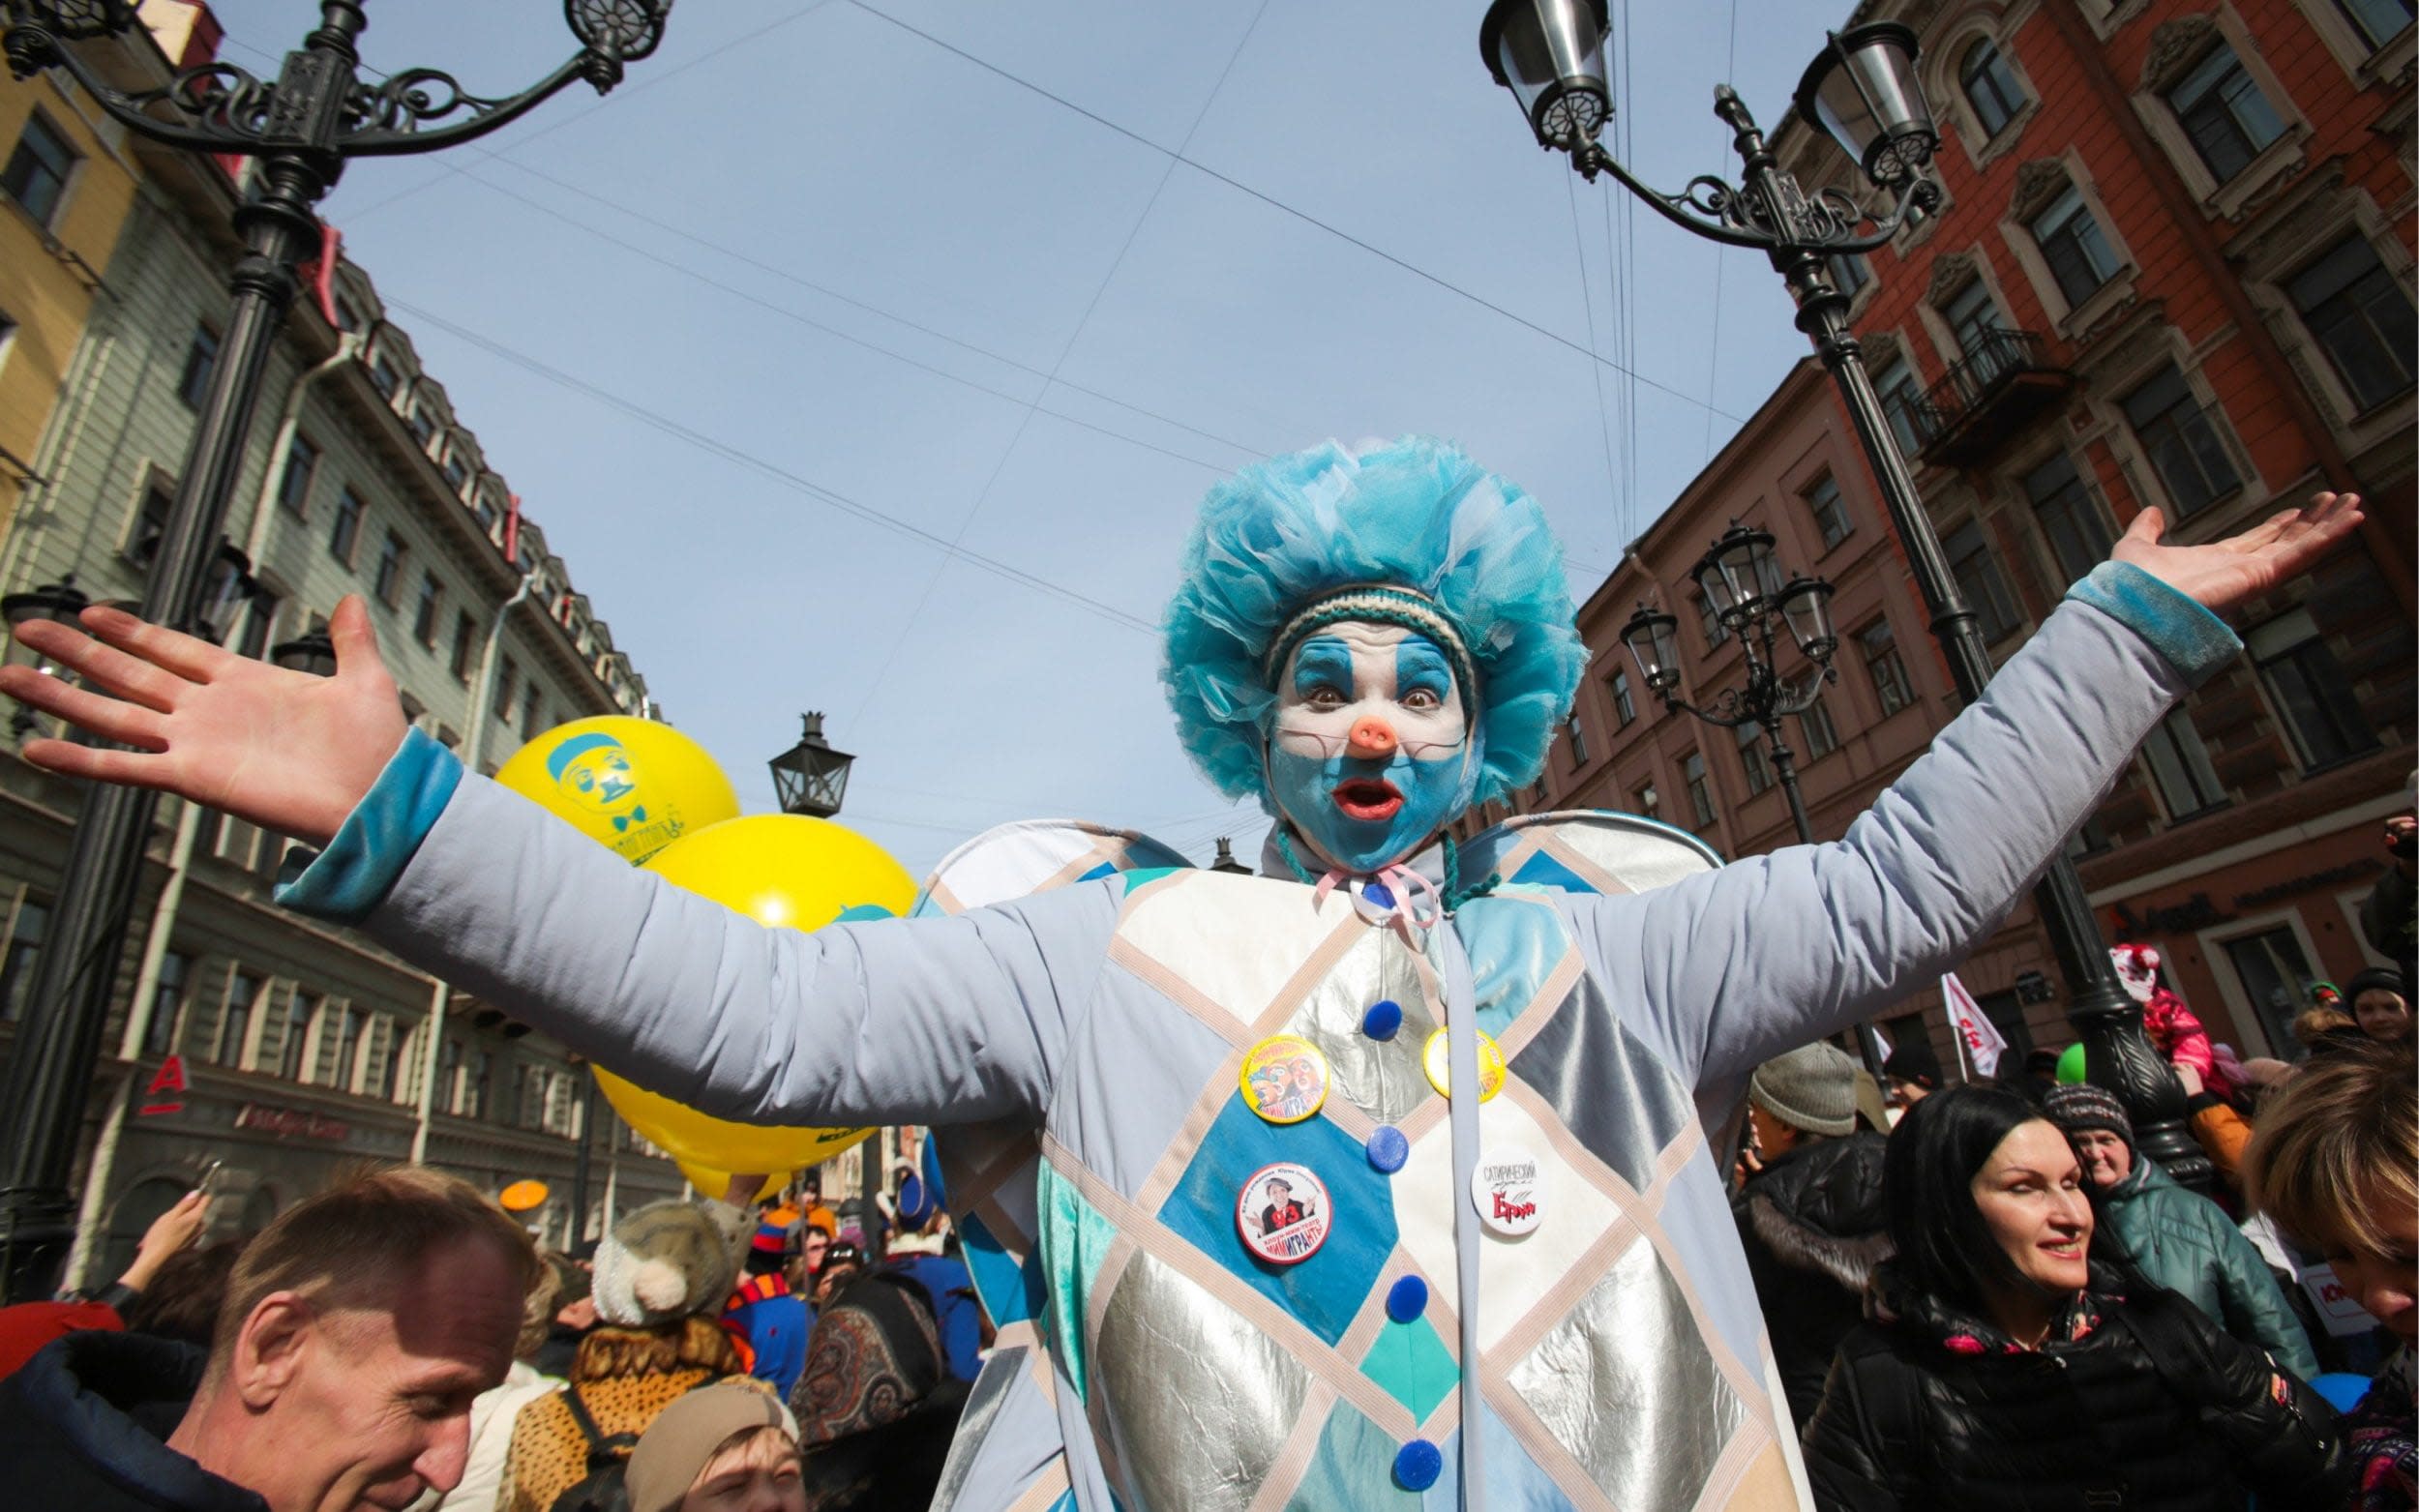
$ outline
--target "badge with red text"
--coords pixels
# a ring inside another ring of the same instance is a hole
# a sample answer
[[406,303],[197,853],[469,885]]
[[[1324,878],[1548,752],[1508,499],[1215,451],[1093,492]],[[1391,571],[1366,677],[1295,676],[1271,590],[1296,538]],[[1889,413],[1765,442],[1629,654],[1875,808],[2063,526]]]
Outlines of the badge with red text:
[[[1478,1031],[1477,1049],[1480,1103],[1490,1100],[1500,1091],[1506,1076],[1506,1060],[1496,1041],[1483,1031]],[[1422,1064],[1427,1078],[1438,1093],[1450,1096],[1448,1030],[1440,1028],[1431,1033],[1423,1048]]]
[[1327,1188],[1306,1166],[1282,1161],[1263,1168],[1250,1177],[1239,1194],[1237,1206],[1237,1228],[1247,1249],[1262,1260],[1277,1265],[1294,1265],[1315,1254],[1328,1236],[1332,1216]]
[[1471,1176],[1471,1195],[1475,1208],[1489,1230],[1508,1237],[1523,1236],[1535,1230],[1542,1221],[1543,1174],[1538,1160],[1522,1146],[1507,1144],[1485,1148]]
[[1329,1073],[1327,1058],[1317,1047],[1297,1035],[1279,1034],[1258,1041],[1246,1052],[1238,1078],[1241,1094],[1256,1114],[1269,1123],[1295,1124],[1313,1116],[1323,1105],[1329,1089]]

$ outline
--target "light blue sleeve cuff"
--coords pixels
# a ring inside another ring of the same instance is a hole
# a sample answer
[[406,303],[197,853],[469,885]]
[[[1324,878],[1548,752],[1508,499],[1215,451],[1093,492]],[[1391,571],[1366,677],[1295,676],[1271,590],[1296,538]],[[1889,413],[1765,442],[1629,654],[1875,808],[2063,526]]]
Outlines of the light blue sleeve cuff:
[[314,917],[346,925],[362,922],[382,903],[451,799],[463,776],[463,764],[450,751],[419,728],[410,728],[373,785],[346,818],[323,853],[297,846],[287,853],[274,895],[277,904]]
[[2242,641],[2225,623],[2206,608],[2144,571],[2128,563],[2104,562],[2069,589],[2066,597],[2100,609],[2138,634],[2184,675],[2188,684],[2196,687],[2241,652]]

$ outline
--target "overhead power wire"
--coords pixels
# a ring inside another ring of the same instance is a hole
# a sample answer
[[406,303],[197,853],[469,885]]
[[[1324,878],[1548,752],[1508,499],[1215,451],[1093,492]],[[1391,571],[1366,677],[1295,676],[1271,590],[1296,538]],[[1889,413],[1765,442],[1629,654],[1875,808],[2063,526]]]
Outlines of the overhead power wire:
[[1044,593],[1125,628],[1155,637],[1158,628],[1150,621],[1065,585],[1044,578],[983,553],[952,546],[939,534],[897,518],[776,463],[690,427],[406,301],[388,299],[387,306],[534,375],[590,399],[637,422],[883,529],[921,542],[1000,578]]
[[[1045,398],[1085,333],[1162,195],[1177,164],[1171,158],[1059,351],[1038,391],[1027,404],[988,477],[952,535],[950,545],[957,548],[980,517]],[[946,573],[946,558],[936,566],[884,654],[852,719],[851,726],[861,726],[885,688],[887,675],[916,628]],[[1192,120],[1179,151],[1187,146],[1213,106],[1267,9],[1268,0],[1262,0]]]
[[[1623,490],[1617,469],[1600,362],[1588,365],[1595,384],[1596,411],[1602,442],[1608,491],[1617,535],[1614,547],[1616,556],[1628,539],[1619,535]],[[1576,174],[1566,178],[1578,268],[1591,351],[1598,345],[1594,297],[1576,197]]]
[[[1714,410],[1712,401],[1717,389],[1721,317],[1728,250],[1717,243],[1712,260],[1715,284],[1710,326],[1706,409],[1704,423],[1703,459],[1709,462],[1713,452]],[[1729,11],[1727,59],[1723,76],[1726,81],[1735,75],[1738,9],[1737,0],[1730,0]],[[1728,136],[1724,134],[1724,153],[1717,159],[1717,171],[1727,163]]]
[[[1139,133],[861,0],[848,0],[852,6],[998,76],[1056,104],[1147,148],[1172,158],[1198,172],[1352,245],[1411,275],[1594,361],[1608,362],[1559,332],[1530,320],[1502,306],[1179,151],[1172,151]],[[1689,404],[1702,404],[1704,400],[1633,371],[1631,376]],[[1740,417],[1724,414],[1725,418],[1744,424]]]

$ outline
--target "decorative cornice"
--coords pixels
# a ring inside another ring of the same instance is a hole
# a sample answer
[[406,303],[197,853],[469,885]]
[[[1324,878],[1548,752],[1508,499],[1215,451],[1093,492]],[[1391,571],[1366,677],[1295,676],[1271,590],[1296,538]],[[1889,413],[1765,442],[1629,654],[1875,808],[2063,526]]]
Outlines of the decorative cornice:
[[2028,222],[2053,200],[2071,182],[2067,166],[2062,160],[2046,158],[2027,161],[2018,167],[2009,206],[2009,219],[2019,223]]
[[2196,61],[2218,36],[2219,28],[2213,16],[2205,14],[2178,17],[2163,22],[2154,30],[2137,87],[2140,92],[2161,93],[2170,86],[2191,63]]
[[1971,252],[1945,252],[1934,259],[1926,296],[1926,302],[1936,306],[1943,305],[1966,286],[1978,274],[1978,259]]

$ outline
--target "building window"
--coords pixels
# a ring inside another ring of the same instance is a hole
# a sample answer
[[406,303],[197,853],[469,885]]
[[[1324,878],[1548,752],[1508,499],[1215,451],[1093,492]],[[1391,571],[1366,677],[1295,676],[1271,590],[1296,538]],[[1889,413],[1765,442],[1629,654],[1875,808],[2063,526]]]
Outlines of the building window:
[[415,605],[412,634],[423,645],[433,649],[436,641],[438,610],[442,593],[441,586],[433,574],[424,572]]
[[362,499],[348,488],[341,493],[332,523],[329,539],[329,553],[348,568],[352,565],[357,548],[365,508]]
[[1941,545],[1953,576],[1975,613],[1985,641],[1994,643],[2020,628],[2023,623],[2012,592],[1980,521],[1969,520],[1941,540]]
[[461,1110],[461,1079],[463,1052],[460,1041],[448,1037],[440,1043],[437,1076],[433,1102],[435,1108],[449,1114],[459,1113]]
[[297,518],[305,516],[308,497],[319,457],[317,448],[305,437],[297,434],[292,439],[278,485],[277,497],[279,505]]
[[1958,83],[1986,137],[1993,137],[2012,121],[2025,101],[2024,93],[1992,40],[1978,39],[1966,51],[1958,69]]
[[2077,581],[2107,557],[2114,538],[2067,453],[2059,452],[2025,475],[2021,483],[2058,569],[2068,582]]
[[2168,714],[2152,731],[2141,747],[2170,819],[2184,819],[2222,805],[2226,797],[2211,763],[2205,746],[2186,708],[2179,707]]
[[455,623],[449,669],[457,679],[466,684],[470,679],[472,664],[476,655],[477,630],[471,615],[466,612],[458,611]]
[[408,419],[409,428],[416,439],[425,447],[431,442],[437,431],[439,423],[434,411],[425,405],[414,409]]
[[1700,752],[1691,752],[1683,758],[1682,771],[1694,820],[1693,828],[1701,830],[1715,823],[1715,809],[1710,793],[1705,759]]
[[15,1022],[20,1019],[28,1003],[46,935],[50,907],[28,897],[19,904],[4,956],[0,956],[0,1022]]
[[1890,428],[1902,453],[1910,458],[1920,451],[1926,438],[1921,410],[1923,396],[1919,382],[1905,358],[1900,357],[1894,360],[1875,376],[1874,385]]
[[239,971],[232,975],[220,1023],[219,1038],[212,1057],[218,1064],[241,1069],[254,1008],[265,987],[264,979]]
[[349,299],[340,295],[335,299],[336,322],[337,328],[343,333],[354,333],[362,329],[362,317],[358,309]]
[[1868,260],[1860,253],[1842,252],[1829,255],[1824,260],[1826,268],[1835,285],[1842,295],[1852,298],[1872,281]]
[[468,476],[467,463],[459,452],[450,453],[442,465],[442,474],[458,496]]
[[373,359],[371,368],[371,378],[373,386],[381,396],[391,401],[399,389],[402,375],[389,358],[382,353]]
[[363,1009],[347,1006],[338,1020],[338,1032],[333,1068],[333,1085],[343,1092],[358,1091],[361,1053],[364,1048],[368,1017]]
[[374,1037],[373,1053],[379,1069],[372,1091],[381,1100],[392,1102],[396,1094],[398,1075],[403,1044],[391,1020],[380,1020],[386,1026],[382,1053]]
[[279,1076],[287,1081],[307,1085],[313,1080],[311,1067],[305,1058],[311,1025],[319,1012],[320,999],[296,986],[289,993],[281,1039]]
[[[1970,359],[1986,359],[1996,350],[1992,339],[2005,324],[1987,287],[1980,278],[1970,279],[1940,310],[1960,350]],[[1991,373],[1976,373],[1977,381],[1987,382]]]
[[391,608],[396,607],[406,548],[399,534],[391,529],[385,533],[373,578],[373,590],[377,599]]
[[2247,647],[2305,771],[2316,770],[2375,749],[2376,738],[2361,712],[2353,689],[2306,609],[2297,609],[2251,630],[2246,637]]
[[[524,679],[521,715],[521,727],[524,738],[533,738],[540,731],[541,700],[541,689],[535,677]],[[1568,722],[1576,759],[1583,765],[1587,758],[1586,751],[1578,721],[1574,718]]]
[[1645,817],[1655,818],[1659,816],[1659,794],[1655,784],[1650,782],[1639,786],[1635,790],[1633,800],[1636,813]]
[[484,1117],[488,1113],[492,1097],[494,1066],[494,1055],[492,1051],[483,1049],[477,1054],[468,1087],[464,1114],[473,1117]]
[[1709,651],[1719,647],[1728,637],[1729,632],[1710,599],[1698,593],[1692,601],[1700,618],[1701,631]]
[[2399,35],[2411,24],[2414,13],[2413,0],[2337,0],[2338,9],[2356,28],[2372,49]]
[[188,408],[198,410],[206,399],[219,353],[220,335],[206,324],[199,324],[194,331],[178,383],[177,396]]
[[1836,479],[1827,473],[1801,495],[1820,533],[1826,551],[1853,533]]
[[1820,697],[1798,716],[1807,761],[1814,761],[1837,749],[1838,740],[1835,726]]
[[2045,210],[2033,218],[2028,227],[2069,308],[2078,307],[2115,276],[2120,264],[2077,188],[2070,184]]
[[1635,710],[1628,676],[1626,671],[1616,671],[1610,678],[1608,684],[1611,701],[1616,714],[1618,726],[1626,727],[1635,720]]
[[1751,722],[1735,726],[1734,732],[1749,796],[1760,795],[1774,785],[1773,772],[1763,742],[1761,726]]
[[2358,409],[2365,410],[2412,387],[2414,348],[2419,348],[2419,329],[2411,302],[2383,268],[2367,239],[2357,233],[2344,239],[2286,282],[2285,289],[2303,321],[2349,391]]
[[37,224],[46,229],[51,226],[78,156],[66,137],[38,109],[29,115],[21,135],[5,167],[0,169],[0,190],[14,199]]
[[186,989],[194,964],[194,957],[171,949],[163,956],[144,1034],[143,1052],[146,1056],[164,1055],[172,1050],[186,998]]
[[492,700],[492,712],[494,718],[510,723],[516,677],[516,668],[507,656],[501,660],[497,668]]
[[2024,1020],[2020,993],[2013,989],[1977,996],[1975,1001],[1984,1016],[1998,1031],[2006,1043],[2001,1061],[2003,1071],[2012,1072],[2033,1049],[2033,1036]]
[[1886,718],[1914,702],[1914,696],[1887,618],[1877,620],[1856,633],[1855,637],[1873,685],[1882,714]]
[[2283,124],[2230,47],[2220,42],[2165,97],[2214,178],[2221,184],[2232,179],[2263,149],[2283,133]]
[[2211,419],[2174,366],[2165,367],[2122,400],[2123,410],[2173,503],[2179,519],[2235,491],[2242,483]]
[[2309,990],[2316,979],[2291,928],[2282,926],[2223,942],[2223,948],[2250,1001],[2258,1012],[2272,1046],[2284,1053],[2297,1058],[2305,1052],[2290,1032],[2291,1023],[2309,1000]]

